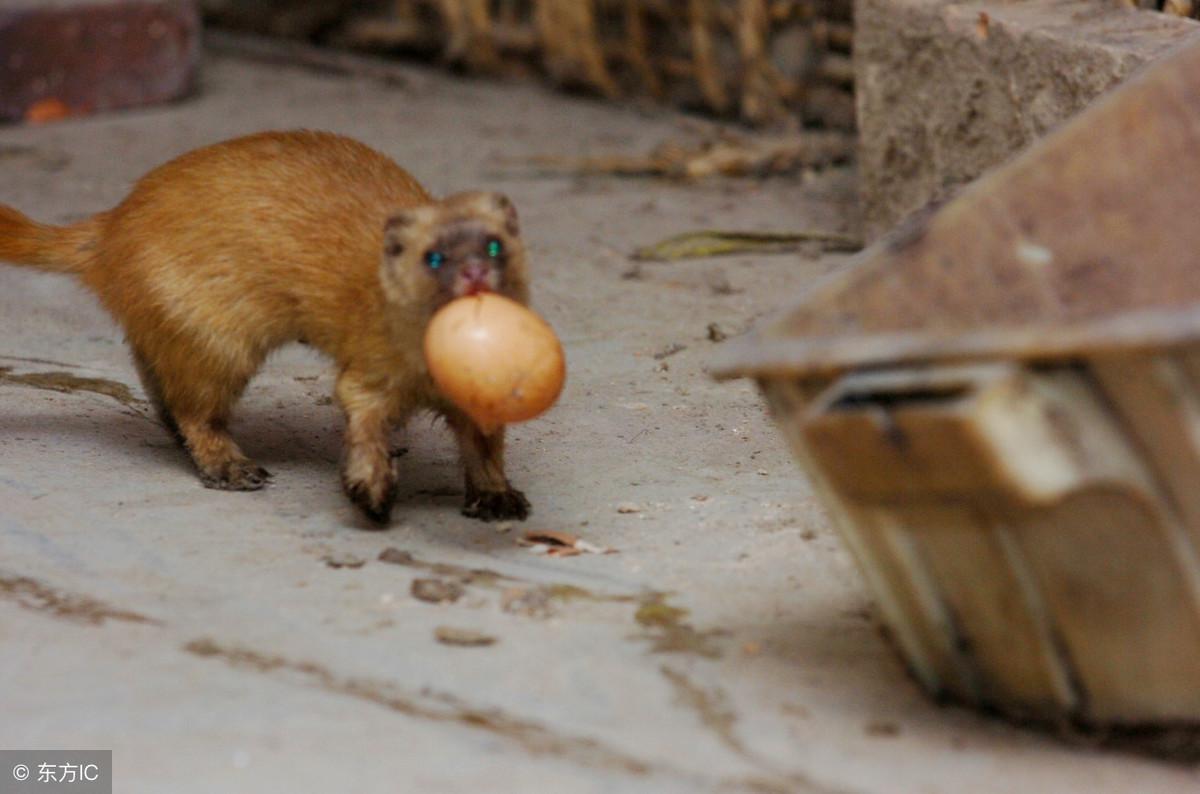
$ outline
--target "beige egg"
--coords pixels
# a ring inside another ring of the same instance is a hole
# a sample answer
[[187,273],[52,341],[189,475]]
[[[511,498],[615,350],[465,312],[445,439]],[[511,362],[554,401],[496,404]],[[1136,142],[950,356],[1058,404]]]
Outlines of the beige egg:
[[424,350],[429,371],[439,391],[475,421],[486,434],[501,426],[534,418],[549,409],[558,398],[565,380],[565,361],[561,344],[551,327],[536,314],[515,301],[492,293],[484,293],[452,300],[433,316],[426,331]]

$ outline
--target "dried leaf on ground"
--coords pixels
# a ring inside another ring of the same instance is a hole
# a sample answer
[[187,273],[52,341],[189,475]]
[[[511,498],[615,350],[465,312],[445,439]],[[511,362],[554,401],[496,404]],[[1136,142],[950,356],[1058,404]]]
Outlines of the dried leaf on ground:
[[491,645],[497,642],[496,637],[475,630],[444,626],[437,626],[434,632],[435,638],[439,643],[463,647],[479,647]]
[[322,558],[324,562],[329,568],[340,569],[344,568],[353,569],[362,568],[365,564],[366,560],[351,554],[335,553],[331,553]]
[[413,556],[410,552],[404,551],[394,547],[387,547],[378,554],[378,561],[402,565],[412,565],[415,561]]
[[784,232],[753,232],[710,230],[700,230],[673,236],[654,244],[636,249],[631,255],[633,259],[643,261],[673,261],[683,259],[754,253],[785,253],[799,251],[808,246],[818,246],[821,251],[853,252],[861,249],[862,243],[857,237],[834,232],[812,231]]
[[506,612],[538,619],[544,619],[552,616],[555,612],[550,591],[543,587],[514,587],[504,591],[501,597],[501,608]]
[[616,549],[595,545],[570,533],[550,530],[525,532],[518,540],[519,545],[527,547],[535,553],[556,557],[562,557],[573,556],[585,553],[598,554],[605,554],[616,553]]
[[440,579],[424,578],[413,579],[410,590],[412,595],[420,600],[432,603],[451,603],[458,600],[465,592],[463,587],[457,583]]
[[580,158],[545,156],[532,158],[530,162],[541,172],[552,174],[571,173],[587,175],[608,175],[634,177],[661,177],[684,180],[696,180],[715,176],[736,177],[760,177],[794,174],[806,168],[820,168],[847,161],[852,157],[855,145],[853,136],[835,132],[804,132],[779,138],[750,139],[724,134],[695,143],[686,143],[674,140],[665,141],[646,155],[612,155]]
[[573,547],[568,547],[545,544],[521,544],[527,546],[532,553],[553,557],[566,557],[577,556],[584,552]]
[[888,720],[878,720],[867,723],[864,727],[864,731],[867,735],[875,737],[883,737],[888,738],[898,736],[901,732],[900,726],[895,722]]
[[679,343],[671,343],[653,354],[653,358],[656,360],[662,360],[683,351],[687,349],[687,346]]

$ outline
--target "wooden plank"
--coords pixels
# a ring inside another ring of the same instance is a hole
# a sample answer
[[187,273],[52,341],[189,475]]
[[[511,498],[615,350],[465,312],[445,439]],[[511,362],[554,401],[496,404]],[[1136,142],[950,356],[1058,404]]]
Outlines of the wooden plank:
[[1117,483],[1110,487],[1097,487],[1072,495],[1057,507],[1014,516],[1014,533],[1046,599],[1064,650],[1077,673],[1083,699],[1081,714],[1095,721],[1136,722],[1197,719],[1200,714],[1200,627],[1193,593],[1170,538],[1175,531],[1169,512],[1154,498],[1128,485]]
[[903,510],[903,521],[931,571],[948,610],[952,611],[960,650],[977,671],[981,700],[1020,716],[1047,718],[1073,712],[1081,705],[1068,661],[1058,653],[1042,597],[1017,546],[1006,542],[1008,528],[968,505],[923,505]]
[[798,460],[808,475],[818,496],[830,513],[835,527],[849,547],[878,602],[883,619],[912,672],[927,690],[935,694],[952,693],[963,699],[974,700],[977,692],[971,670],[958,653],[948,628],[950,620],[929,587],[921,587],[929,580],[922,572],[922,564],[912,553],[888,512],[857,507],[834,487],[811,457],[804,443],[801,420],[815,391],[813,384],[803,385],[798,382],[776,381],[767,386],[768,400]]
[[[1091,367],[1106,394],[1130,432],[1142,454],[1192,537],[1194,547],[1200,548],[1200,395],[1191,384],[1187,371],[1180,358],[1164,352],[1096,357],[1091,360]],[[1192,556],[1200,572],[1200,560],[1193,549]]]

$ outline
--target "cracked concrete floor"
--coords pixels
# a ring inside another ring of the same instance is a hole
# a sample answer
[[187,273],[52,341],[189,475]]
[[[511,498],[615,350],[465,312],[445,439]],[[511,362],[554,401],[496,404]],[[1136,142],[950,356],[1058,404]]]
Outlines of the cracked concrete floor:
[[[549,94],[536,87],[462,81],[415,69],[405,89],[219,58],[207,64],[202,95],[178,106],[0,133],[0,198],[46,220],[65,220],[108,207],[148,168],[186,149],[258,129],[308,126],[349,133],[398,158],[438,193],[478,185],[508,191],[520,207],[535,266],[535,303],[561,333],[570,361],[569,384],[558,409],[512,433],[511,474],[535,504],[528,528],[570,530],[621,553],[558,559],[534,556],[508,533],[459,517],[460,485],[448,438],[425,422],[412,427],[395,523],[387,532],[366,532],[338,489],[339,424],[327,364],[302,348],[283,350],[250,386],[234,432],[277,477],[270,489],[252,494],[205,491],[148,412],[117,329],[83,290],[61,277],[0,267],[0,708],[0,747],[113,748],[118,792],[464,791],[1173,792],[1200,787],[1195,771],[1133,757],[1079,749],[957,709],[934,706],[918,692],[879,633],[864,586],[747,383],[719,385],[705,375],[708,322],[736,332],[837,266],[839,258],[746,257],[646,266],[632,279],[624,252],[670,233],[699,227],[840,229],[853,224],[852,174],[830,173],[809,181],[689,187],[609,179],[532,178],[498,167],[506,157],[643,150],[681,130],[681,119]],[[409,594],[415,577],[457,582],[464,594],[453,604],[429,604]],[[451,647],[434,641],[438,626],[485,632],[498,640],[488,647]],[[676,343],[687,348],[661,361],[653,355]]]

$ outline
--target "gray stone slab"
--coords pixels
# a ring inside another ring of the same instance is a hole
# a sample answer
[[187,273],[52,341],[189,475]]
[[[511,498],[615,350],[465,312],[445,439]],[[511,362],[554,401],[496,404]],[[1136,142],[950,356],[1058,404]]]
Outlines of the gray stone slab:
[[[1196,21],[1085,0],[1039,0],[1019,3],[930,0],[857,0],[855,44],[856,99],[860,134],[859,161],[865,232],[872,240],[912,212],[945,195],[1011,156],[1144,65],[1200,31]],[[1137,145],[1136,131],[1131,131],[1131,146]]]

